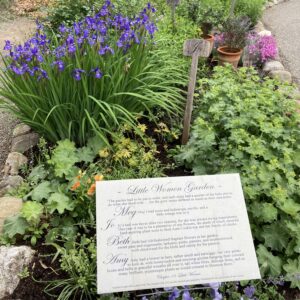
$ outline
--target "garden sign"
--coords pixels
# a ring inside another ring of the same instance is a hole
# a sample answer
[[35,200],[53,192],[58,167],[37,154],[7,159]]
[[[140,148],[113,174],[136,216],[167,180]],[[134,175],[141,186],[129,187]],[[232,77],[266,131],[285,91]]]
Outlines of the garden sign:
[[98,294],[176,286],[202,284],[216,282],[259,279],[260,275],[240,180],[239,174],[178,177],[126,180],[117,180],[97,182],[96,192],[97,206],[97,278]]
[[186,144],[188,140],[189,136],[191,119],[193,107],[193,99],[196,81],[197,70],[198,66],[198,61],[199,57],[208,57],[210,54],[211,47],[209,42],[205,40],[199,39],[193,39],[185,41],[183,49],[183,54],[186,56],[192,56],[192,62],[190,71],[190,75],[188,89],[187,99],[184,118],[184,123],[182,139],[182,144]]

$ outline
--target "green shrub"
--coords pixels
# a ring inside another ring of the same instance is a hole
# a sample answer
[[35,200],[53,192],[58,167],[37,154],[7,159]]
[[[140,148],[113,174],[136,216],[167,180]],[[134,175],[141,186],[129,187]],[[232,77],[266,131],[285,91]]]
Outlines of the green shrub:
[[[57,32],[60,25],[64,23],[66,25],[71,26],[73,23],[78,21],[89,15],[93,15],[94,13],[98,11],[105,2],[105,0],[54,0],[51,6],[48,10],[45,20],[48,25],[50,30]],[[113,3],[117,12],[118,12],[129,17],[134,17],[146,6],[149,1],[145,0],[114,0]],[[165,9],[165,0],[158,0],[150,2],[161,12]]]
[[246,0],[237,0],[236,5],[234,11],[236,15],[241,16],[247,16],[249,17],[251,21],[253,26],[256,25],[256,24],[261,17],[263,12],[263,8],[266,1],[264,0],[250,0],[252,1]]
[[179,161],[192,169],[196,175],[236,172],[240,173],[253,233],[256,241],[258,258],[261,265],[261,274],[275,276],[286,273],[288,280],[292,281],[292,286],[300,288],[299,276],[300,272],[300,177],[300,130],[299,125],[300,119],[294,100],[288,100],[287,96],[290,91],[289,87],[270,79],[262,80],[253,69],[242,68],[237,71],[228,66],[224,68],[217,67],[211,79],[203,79],[200,83],[200,94],[198,116],[194,123],[191,138],[178,157]]
[[216,0],[182,0],[180,5],[177,9],[179,15],[184,16],[186,19],[195,24],[201,29],[204,34],[209,34],[213,28],[219,27],[228,16],[229,12],[229,8],[228,1]]
[[55,0],[50,7],[47,12],[47,16],[45,20],[49,25],[51,30],[57,32],[60,25],[63,23],[70,26],[75,22],[83,18],[84,17],[93,13],[93,8],[97,9],[100,5],[100,2],[105,2],[100,0]]
[[[39,26],[36,36],[25,43],[23,47],[13,47],[8,41],[5,47],[11,54],[4,59],[8,69],[2,76],[3,87],[0,91],[1,95],[5,97],[6,107],[14,112],[19,119],[30,126],[48,140],[54,142],[68,138],[80,145],[85,145],[88,139],[96,134],[105,141],[107,134],[113,134],[120,124],[126,122],[130,124],[134,123],[136,116],[144,113],[150,116],[158,109],[170,115],[181,113],[183,100],[182,88],[187,82],[187,73],[182,72],[182,65],[178,64],[177,57],[171,54],[168,48],[161,47],[159,43],[155,45],[152,39],[156,27],[149,17],[153,8],[149,7],[136,19],[130,20],[117,14],[111,6],[107,5],[94,17],[86,18],[84,22],[75,23],[72,28],[60,27],[60,37],[49,42]],[[107,13],[111,13],[111,19],[106,18]]]

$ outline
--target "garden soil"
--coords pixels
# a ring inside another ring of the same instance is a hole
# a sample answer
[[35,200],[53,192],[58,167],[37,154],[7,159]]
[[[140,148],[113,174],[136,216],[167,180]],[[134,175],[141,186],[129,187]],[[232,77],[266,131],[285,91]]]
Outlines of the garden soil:
[[267,28],[267,29],[272,31],[272,33],[276,38],[278,46],[280,50],[280,55],[287,70],[289,70],[291,73],[295,82],[300,86],[300,16],[300,0],[290,0],[273,6],[272,8],[268,9],[264,12],[263,21]]
[[[17,43],[24,41],[33,31],[35,27],[35,21],[23,17],[19,17],[15,19],[7,19],[1,18],[0,25],[0,53],[3,54],[2,50],[4,46],[6,40],[11,40]],[[0,171],[1,171],[3,167],[8,154],[10,149],[11,143],[12,132],[14,128],[18,121],[8,112],[0,108]],[[1,73],[4,66],[0,61]],[[6,12],[1,11],[2,17]],[[0,173],[0,179],[3,174]]]

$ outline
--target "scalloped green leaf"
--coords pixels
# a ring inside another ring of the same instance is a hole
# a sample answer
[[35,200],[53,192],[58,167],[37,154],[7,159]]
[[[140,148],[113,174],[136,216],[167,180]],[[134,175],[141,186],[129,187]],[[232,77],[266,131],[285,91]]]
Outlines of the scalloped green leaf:
[[63,214],[66,210],[71,211],[75,208],[74,207],[73,203],[69,197],[64,194],[60,192],[56,192],[58,193],[53,193],[48,200],[48,207],[50,211],[50,213],[55,213],[53,212],[58,211],[59,214]]
[[68,176],[69,173],[71,168],[76,164],[74,163],[80,162],[75,145],[75,143],[68,140],[58,141],[58,146],[53,150],[51,159],[47,162],[51,165],[53,165],[55,175],[59,177]]
[[18,234],[23,235],[24,235],[29,225],[27,221],[23,217],[19,215],[15,215],[15,216],[10,217],[5,220],[4,223],[3,230],[4,228],[4,234],[5,234],[10,238],[12,238]]
[[26,197],[27,200],[30,196],[31,199],[39,202],[43,200],[48,198],[53,191],[54,193],[54,188],[52,187],[51,182],[47,181],[43,181],[43,182],[36,186]]
[[300,204],[296,203],[293,199],[289,198],[288,198],[283,201],[281,201],[278,203],[278,207],[283,211],[288,214],[294,217],[296,217],[298,213],[300,210]]
[[264,245],[260,244],[256,252],[258,257],[258,260],[260,265],[260,269],[262,277],[266,275],[276,276],[280,275],[282,266],[282,261],[280,257],[276,256],[275,256],[270,252],[267,249]]
[[284,265],[283,268],[287,273],[286,277],[290,282],[291,280],[291,287],[300,289],[300,257],[299,255],[298,259],[292,260],[293,259],[288,259],[287,262],[288,263]]
[[43,212],[44,208],[45,207],[41,204],[37,202],[30,201],[26,201],[28,202],[25,202],[21,210],[21,215],[30,223],[38,223]]
[[83,147],[79,149],[78,148],[77,154],[78,152],[78,158],[79,160],[87,163],[89,162],[93,162],[93,161],[95,157],[94,153],[91,148],[87,147]]
[[271,248],[272,250],[281,251],[286,248],[286,246],[288,243],[290,237],[287,233],[283,224],[281,224],[277,222],[270,225],[266,226],[263,227],[263,233],[260,235],[264,238],[265,242],[264,245]]
[[46,178],[47,174],[47,172],[43,164],[41,164],[32,169],[31,173],[29,174],[28,179],[31,183],[36,184],[40,181]]

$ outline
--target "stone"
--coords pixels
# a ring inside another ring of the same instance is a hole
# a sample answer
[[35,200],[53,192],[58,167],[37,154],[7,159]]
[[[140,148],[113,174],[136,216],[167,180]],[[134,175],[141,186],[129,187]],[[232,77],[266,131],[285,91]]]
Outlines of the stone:
[[18,152],[23,153],[30,149],[32,147],[38,144],[39,140],[39,135],[35,133],[30,133],[23,135],[14,137],[12,141],[12,145],[11,152]]
[[1,197],[0,200],[0,235],[1,235],[3,228],[4,222],[6,218],[13,216],[19,213],[21,210],[23,203],[22,199],[14,197]]
[[31,132],[31,128],[28,125],[24,124],[18,124],[13,131],[13,137],[15,137],[26,134]]
[[0,181],[0,197],[4,196],[10,189],[13,189],[18,187],[22,184],[23,180],[23,179],[21,176],[17,175],[15,176],[7,176],[2,179],[2,181]]
[[285,70],[276,70],[272,71],[268,74],[270,77],[275,79],[275,78],[283,82],[291,83],[292,81],[292,77],[291,73]]
[[264,64],[263,69],[264,72],[267,73],[272,72],[270,71],[284,70],[284,68],[281,62],[273,60],[269,60],[271,61],[268,61]]
[[9,154],[4,167],[4,176],[13,175],[18,175],[19,170],[21,166],[25,165],[28,161],[27,157],[20,153],[16,152],[11,152]]
[[35,251],[30,248],[31,247],[25,246],[16,247],[14,246],[7,247],[5,246],[1,246],[0,249],[0,299],[10,296],[14,291],[18,285],[20,280],[20,274],[24,269],[24,268],[29,266],[33,259]]
[[263,23],[260,21],[258,21],[254,28],[254,31],[257,32],[257,33],[262,31],[265,30]]
[[271,31],[265,30],[263,30],[259,32],[258,35],[261,36],[271,36],[272,35]]

